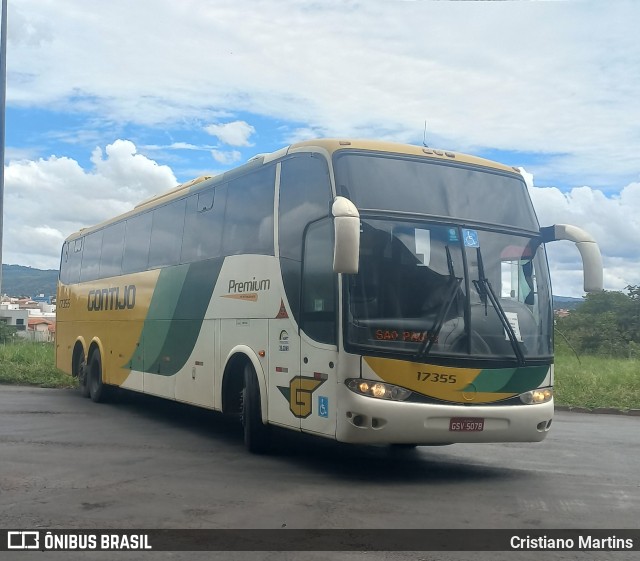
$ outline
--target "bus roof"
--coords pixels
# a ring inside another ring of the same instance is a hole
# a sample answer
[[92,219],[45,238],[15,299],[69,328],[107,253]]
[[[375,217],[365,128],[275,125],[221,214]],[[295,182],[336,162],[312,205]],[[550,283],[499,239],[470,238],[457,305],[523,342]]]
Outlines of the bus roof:
[[491,160],[442,149],[384,141],[353,139],[320,139],[297,142],[288,147],[288,153],[314,147],[322,148],[331,154],[340,150],[358,150],[391,153],[425,157],[486,167],[503,171],[520,173],[518,169]]
[[324,138],[297,142],[271,153],[254,156],[245,164],[215,176],[204,175],[180,184],[168,191],[156,195],[139,203],[130,211],[114,217],[100,223],[80,230],[68,236],[67,241],[74,239],[101,228],[111,223],[153,208],[161,204],[215,184],[222,183],[244,173],[250,169],[279,159],[293,153],[320,150],[326,152],[330,157],[335,153],[342,150],[356,150],[391,153],[422,157],[432,159],[478,166],[513,173],[520,173],[517,168],[482,158],[451,151],[427,147],[383,141],[355,139]]

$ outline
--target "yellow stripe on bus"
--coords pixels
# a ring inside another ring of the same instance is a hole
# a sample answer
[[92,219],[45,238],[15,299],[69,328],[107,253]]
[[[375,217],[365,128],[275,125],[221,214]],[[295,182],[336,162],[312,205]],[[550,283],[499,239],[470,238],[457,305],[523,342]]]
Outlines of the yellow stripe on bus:
[[422,363],[391,359],[371,357],[364,357],[364,361],[376,375],[386,382],[406,388],[423,395],[450,402],[463,403],[488,403],[498,401],[512,397],[514,393],[478,392],[473,383],[482,371],[482,369],[474,368],[455,368]]

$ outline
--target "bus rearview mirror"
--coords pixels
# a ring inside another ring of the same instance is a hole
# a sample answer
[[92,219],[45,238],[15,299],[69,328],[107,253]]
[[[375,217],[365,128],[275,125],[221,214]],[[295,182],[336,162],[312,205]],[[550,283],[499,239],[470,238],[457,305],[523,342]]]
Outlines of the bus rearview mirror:
[[339,196],[335,198],[332,207],[332,212],[334,223],[334,250],[333,269],[335,273],[358,274],[359,260],[360,232],[360,218],[358,210],[350,200],[344,197]]
[[540,230],[543,243],[561,240],[573,241],[580,252],[583,264],[584,284],[584,292],[599,292],[603,290],[603,267],[601,253],[597,244],[593,237],[585,231],[573,225],[561,224],[542,228]]

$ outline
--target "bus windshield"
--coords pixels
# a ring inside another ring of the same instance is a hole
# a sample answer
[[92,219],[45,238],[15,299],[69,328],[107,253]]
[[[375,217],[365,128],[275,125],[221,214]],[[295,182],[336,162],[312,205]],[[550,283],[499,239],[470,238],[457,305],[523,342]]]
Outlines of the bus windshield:
[[427,356],[472,357],[510,363],[550,356],[552,351],[552,323],[548,274],[543,246],[538,245],[537,238],[425,221],[413,222],[363,217],[361,232],[360,269],[358,274],[347,276],[348,320],[346,324],[346,343],[361,352],[397,353],[405,358],[411,354],[414,360],[421,360]]
[[544,248],[539,242],[537,221],[523,182],[512,176],[453,166],[438,165],[414,159],[352,153],[336,158],[336,178],[339,194],[349,197],[361,210],[360,270],[358,274],[347,277],[347,297],[346,346],[358,352],[390,353],[421,362],[427,357],[480,358],[496,362],[522,365],[532,359],[548,359],[552,353],[552,324],[550,287]]
[[508,173],[421,158],[378,153],[341,151],[335,157],[335,166],[337,193],[351,200],[360,210],[365,209],[418,214],[505,226],[535,232],[540,229],[522,177],[514,173]]

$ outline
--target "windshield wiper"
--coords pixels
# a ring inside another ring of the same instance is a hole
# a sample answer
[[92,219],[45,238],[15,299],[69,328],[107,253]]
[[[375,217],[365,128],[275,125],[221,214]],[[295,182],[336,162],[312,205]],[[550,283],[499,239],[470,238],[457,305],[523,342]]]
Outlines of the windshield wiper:
[[448,246],[445,247],[449,272],[448,288],[443,302],[431,328],[425,332],[423,340],[415,356],[416,359],[422,359],[428,355],[437,339],[443,325],[445,319],[458,293],[459,288],[463,279],[455,276],[452,257]]
[[485,315],[487,312],[487,299],[490,301],[497,314],[510,342],[519,365],[523,366],[527,363],[512,325],[507,317],[503,307],[500,303],[489,280],[485,274],[482,256],[479,246],[477,249],[478,273],[478,281],[474,280],[473,283],[480,296],[481,300],[485,305]]

